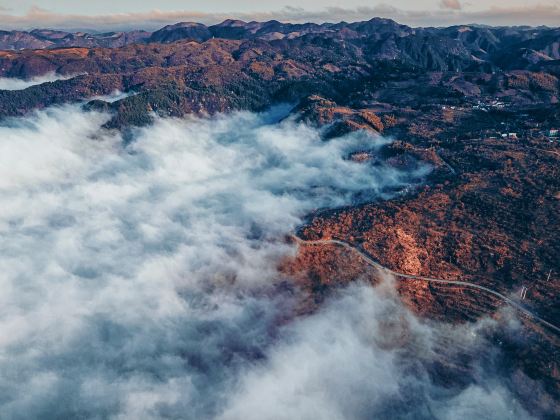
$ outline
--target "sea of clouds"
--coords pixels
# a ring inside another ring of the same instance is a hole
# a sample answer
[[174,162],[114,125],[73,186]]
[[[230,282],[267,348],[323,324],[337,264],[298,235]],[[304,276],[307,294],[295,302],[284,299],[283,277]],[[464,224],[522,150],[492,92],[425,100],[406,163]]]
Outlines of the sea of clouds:
[[286,315],[298,298],[275,287],[283,280],[276,269],[278,262],[296,249],[281,239],[300,224],[304,216],[313,209],[350,204],[357,196],[380,199],[425,177],[428,167],[405,173],[384,164],[359,164],[346,158],[352,152],[379,148],[388,141],[359,132],[324,143],[316,129],[286,119],[280,123],[277,111],[264,114],[241,113],[204,119],[157,119],[152,126],[135,130],[132,142],[124,142],[119,132],[100,129],[109,116],[69,106],[44,110],[26,118],[3,121],[0,129],[0,419],[219,419],[529,418],[503,382],[483,368],[469,384],[452,390],[434,382],[424,367],[442,355],[437,342],[455,343],[461,351],[482,354],[491,366],[494,354],[476,329],[494,327],[491,321],[454,328],[419,322],[396,300],[390,278],[378,289],[359,283],[331,298],[317,313],[285,323]]

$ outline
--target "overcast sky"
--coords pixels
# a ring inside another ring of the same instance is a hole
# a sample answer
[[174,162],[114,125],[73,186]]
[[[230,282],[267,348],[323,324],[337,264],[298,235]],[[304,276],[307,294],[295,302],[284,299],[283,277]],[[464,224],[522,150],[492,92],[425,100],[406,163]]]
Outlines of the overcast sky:
[[155,1],[121,0],[97,0],[93,1],[55,0],[0,0],[0,27],[7,28],[54,27],[65,28],[125,28],[138,27],[150,29],[166,23],[188,20],[199,21],[205,23],[214,23],[229,17],[247,20],[260,20],[273,19],[295,21],[346,21],[366,20],[376,16],[387,17],[412,26],[440,26],[461,23],[481,23],[495,25],[518,25],[522,24],[560,26],[560,0],[448,0],[344,0],[291,0],[279,1],[263,0],[256,2],[252,0],[208,0],[204,2],[189,0],[159,0]]

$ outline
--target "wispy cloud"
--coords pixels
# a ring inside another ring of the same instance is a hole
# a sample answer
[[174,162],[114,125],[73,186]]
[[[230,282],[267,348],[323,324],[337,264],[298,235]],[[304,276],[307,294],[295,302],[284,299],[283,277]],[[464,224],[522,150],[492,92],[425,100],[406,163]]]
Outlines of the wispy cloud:
[[441,8],[446,9],[456,10],[460,10],[462,9],[462,5],[460,1],[458,0],[441,0],[440,5]]
[[53,72],[51,72],[38,77],[34,77],[30,79],[24,80],[26,79],[10,78],[0,77],[0,90],[22,90],[27,88],[31,86],[38,85],[43,83],[52,82],[59,80],[68,80],[76,75],[59,75]]
[[457,0],[442,0],[440,10],[412,11],[400,9],[387,4],[383,4],[353,8],[331,7],[318,10],[313,10],[296,7],[285,7],[276,11],[252,13],[227,13],[207,13],[187,10],[171,11],[155,10],[143,13],[122,13],[93,16],[70,14],[58,14],[34,6],[25,15],[14,15],[0,10],[0,27],[7,29],[51,28],[70,29],[110,30],[123,29],[157,29],[164,25],[181,21],[194,21],[212,25],[228,18],[236,18],[248,21],[255,20],[260,21],[272,19],[295,22],[356,21],[366,20],[376,16],[394,19],[402,23],[414,26],[438,26],[469,23],[477,23],[493,25],[542,25],[557,26],[560,19],[560,5],[539,3],[520,7],[490,7],[484,10],[470,9]]
[[[470,354],[488,354],[481,332],[496,325],[487,320],[475,325],[458,327],[454,332],[450,327],[422,324],[394,299],[379,290],[364,286],[354,285],[329,302],[319,313],[290,325],[283,332],[283,339],[268,352],[267,358],[243,374],[237,390],[232,393],[221,420],[276,418],[280,420],[319,418],[329,420],[385,418],[472,418],[489,416],[502,419],[511,419],[528,415],[505,386],[490,375],[481,382],[489,384],[490,392],[478,383],[451,393],[441,400],[436,396],[444,390],[430,380],[426,367],[438,358],[443,361],[459,348]],[[448,341],[451,345],[442,351],[440,343]]]

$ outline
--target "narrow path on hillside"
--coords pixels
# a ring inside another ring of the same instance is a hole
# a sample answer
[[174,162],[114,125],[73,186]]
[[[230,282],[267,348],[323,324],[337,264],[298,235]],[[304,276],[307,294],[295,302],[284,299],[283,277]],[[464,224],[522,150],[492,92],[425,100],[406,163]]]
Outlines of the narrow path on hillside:
[[531,146],[530,148],[534,150],[535,150],[551,154],[553,154],[560,157],[560,153],[556,151],[552,150],[543,149]]
[[473,283],[456,280],[447,280],[407,274],[394,271],[380,264],[358,248],[344,241],[335,239],[323,240],[304,240],[294,235],[292,236],[298,244],[316,245],[337,244],[356,253],[368,264],[380,270],[398,277],[407,279],[418,280],[435,283],[456,285],[468,287],[486,292],[496,296],[511,306],[528,316],[538,321],[558,333],[560,333],[560,328],[543,319],[525,307],[497,291],[484,286],[478,285]]

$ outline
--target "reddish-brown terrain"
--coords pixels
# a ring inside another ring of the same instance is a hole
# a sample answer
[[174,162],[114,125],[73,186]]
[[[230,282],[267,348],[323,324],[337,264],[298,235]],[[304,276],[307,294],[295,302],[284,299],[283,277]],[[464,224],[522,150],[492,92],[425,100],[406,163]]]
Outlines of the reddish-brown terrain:
[[302,231],[302,236],[309,239],[338,238],[360,247],[377,260],[398,272],[448,279],[462,279],[483,285],[490,285],[504,293],[517,294],[523,285],[529,288],[525,302],[537,310],[545,318],[556,321],[560,315],[558,274],[560,270],[558,255],[560,248],[558,241],[560,235],[559,164],[560,156],[549,146],[525,139],[521,142],[485,139],[459,142],[452,151],[443,149],[440,153],[455,172],[405,198],[332,211],[318,213]]

